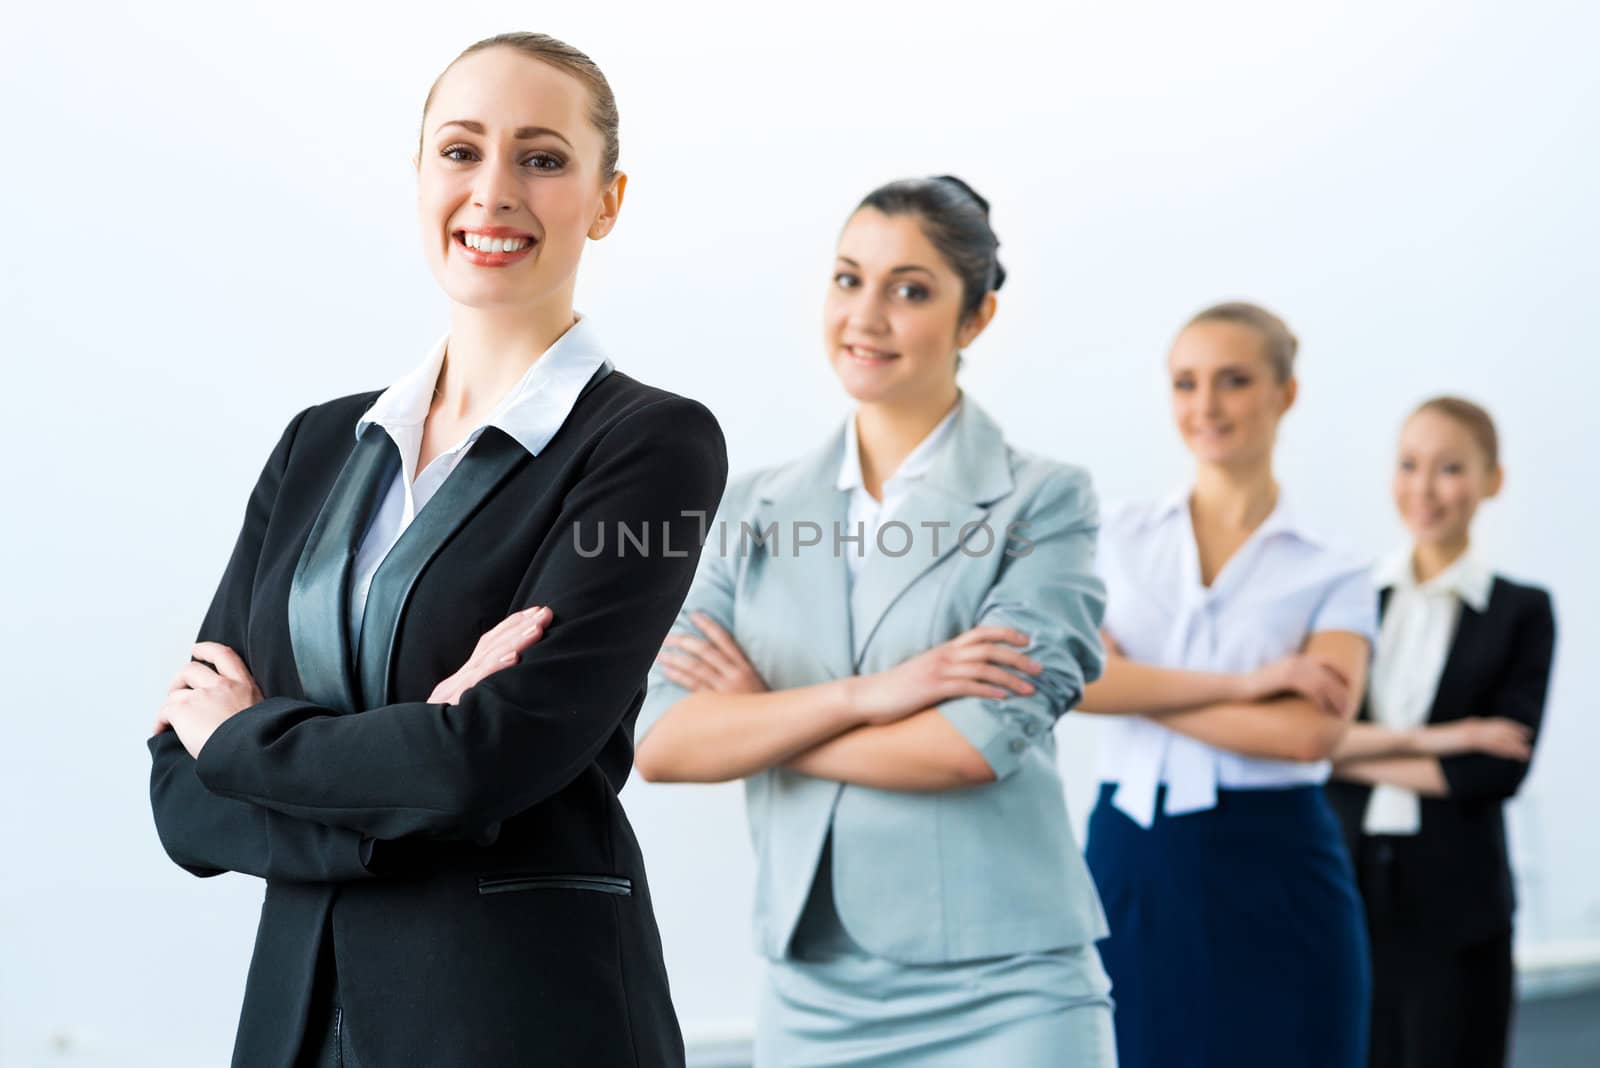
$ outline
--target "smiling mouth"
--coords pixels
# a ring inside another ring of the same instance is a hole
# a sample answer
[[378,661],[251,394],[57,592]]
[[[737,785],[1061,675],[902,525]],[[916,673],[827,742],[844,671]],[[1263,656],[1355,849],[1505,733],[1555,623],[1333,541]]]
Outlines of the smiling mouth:
[[846,353],[853,358],[865,361],[884,362],[898,358],[898,353],[887,352],[863,348],[851,345],[844,345],[843,348]]
[[462,231],[452,232],[452,241],[462,247],[484,255],[508,254],[525,251],[537,243],[537,239],[531,237],[503,238],[487,237]]

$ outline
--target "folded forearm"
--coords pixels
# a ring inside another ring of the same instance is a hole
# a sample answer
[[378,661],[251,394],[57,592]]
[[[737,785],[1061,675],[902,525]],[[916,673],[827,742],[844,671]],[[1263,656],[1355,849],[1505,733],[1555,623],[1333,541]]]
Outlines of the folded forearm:
[[374,875],[362,861],[363,835],[357,831],[301,820],[240,800],[215,795],[206,789],[195,773],[195,762],[170,730],[149,740],[153,759],[150,787],[152,808],[158,835],[169,857],[188,872],[201,877],[234,871],[272,880],[295,882],[334,882],[367,879]]
[[1333,770],[1333,778],[1373,785],[1388,785],[1402,787],[1423,795],[1438,797],[1448,796],[1449,790],[1438,759],[1431,756],[1400,756],[1396,757],[1379,757],[1337,762]]
[[1405,757],[1422,755],[1416,746],[1417,736],[1414,731],[1396,729],[1378,724],[1362,722],[1352,723],[1341,740],[1333,757],[1336,761],[1361,760],[1379,757]]
[[777,765],[862,723],[850,705],[846,680],[835,680],[808,686],[757,693],[694,692],[674,703],[649,730],[635,752],[635,766],[646,780],[668,782],[721,782],[747,777]]
[[1108,656],[1102,677],[1086,686],[1077,710],[1094,714],[1125,714],[1158,715],[1196,708],[1238,699],[1240,677],[1235,674],[1193,671],[1160,667],[1138,662],[1119,655]]
[[927,709],[890,724],[862,726],[823,743],[789,760],[784,766],[807,775],[881,789],[907,791],[936,791],[977,785],[994,781],[994,773],[983,756],[935,709]]
[[1347,722],[1319,710],[1303,697],[1285,697],[1262,702],[1216,704],[1199,709],[1172,713],[1158,718],[1162,725],[1213,746],[1251,757],[1308,762],[1326,759],[1333,753],[1348,726]]

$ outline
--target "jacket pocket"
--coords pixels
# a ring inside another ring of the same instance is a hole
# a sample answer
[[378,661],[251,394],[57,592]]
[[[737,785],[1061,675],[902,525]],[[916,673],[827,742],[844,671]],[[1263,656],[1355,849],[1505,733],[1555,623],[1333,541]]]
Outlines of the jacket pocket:
[[569,889],[593,891],[620,896],[629,896],[632,892],[631,879],[622,876],[579,874],[518,874],[478,878],[478,891],[480,895],[546,889]]

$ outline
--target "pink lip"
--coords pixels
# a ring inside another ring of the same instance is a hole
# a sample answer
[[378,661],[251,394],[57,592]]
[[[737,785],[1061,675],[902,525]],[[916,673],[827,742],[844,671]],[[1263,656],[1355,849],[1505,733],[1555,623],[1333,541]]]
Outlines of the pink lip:
[[897,354],[865,345],[848,343],[843,346],[847,355],[860,359],[853,350],[857,350],[870,358],[894,358]]
[[[451,236],[453,248],[471,264],[488,267],[505,267],[516,263],[530,255],[538,245],[537,240],[525,232],[503,227],[456,231]],[[507,252],[487,253],[467,246],[459,234],[469,232],[488,237],[513,238],[527,238],[530,242],[520,250]]]

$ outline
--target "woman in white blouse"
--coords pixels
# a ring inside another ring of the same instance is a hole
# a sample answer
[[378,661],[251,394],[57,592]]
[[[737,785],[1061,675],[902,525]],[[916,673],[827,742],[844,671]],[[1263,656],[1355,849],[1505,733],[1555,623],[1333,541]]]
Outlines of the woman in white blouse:
[[1087,852],[1112,932],[1100,949],[1113,984],[1119,1057],[1124,1068],[1281,1068],[1359,1068],[1366,1059],[1369,968],[1359,897],[1336,821],[1320,789],[1360,695],[1375,622],[1374,593],[1363,565],[1329,546],[1294,514],[1273,474],[1272,454],[1278,423],[1295,401],[1294,337],[1278,317],[1255,305],[1234,302],[1204,310],[1181,330],[1167,358],[1174,420],[1197,465],[1193,483],[1164,499],[1114,509],[1102,525],[1098,565],[1108,590],[1106,671],[1085,693],[1081,710],[1107,715],[1099,740],[1101,791],[1089,825]]
[[1392,487],[1396,507],[1412,539],[1378,569],[1382,621],[1368,702],[1338,749],[1328,793],[1343,824],[1367,909],[1373,969],[1372,1068],[1499,1068],[1505,1061],[1513,991],[1512,920],[1515,903],[1501,808],[1523,781],[1543,714],[1554,641],[1554,619],[1548,592],[1495,575],[1471,547],[1470,525],[1480,503],[1500,493],[1503,477],[1494,422],[1481,407],[1458,397],[1439,397],[1422,404],[1403,425]]

